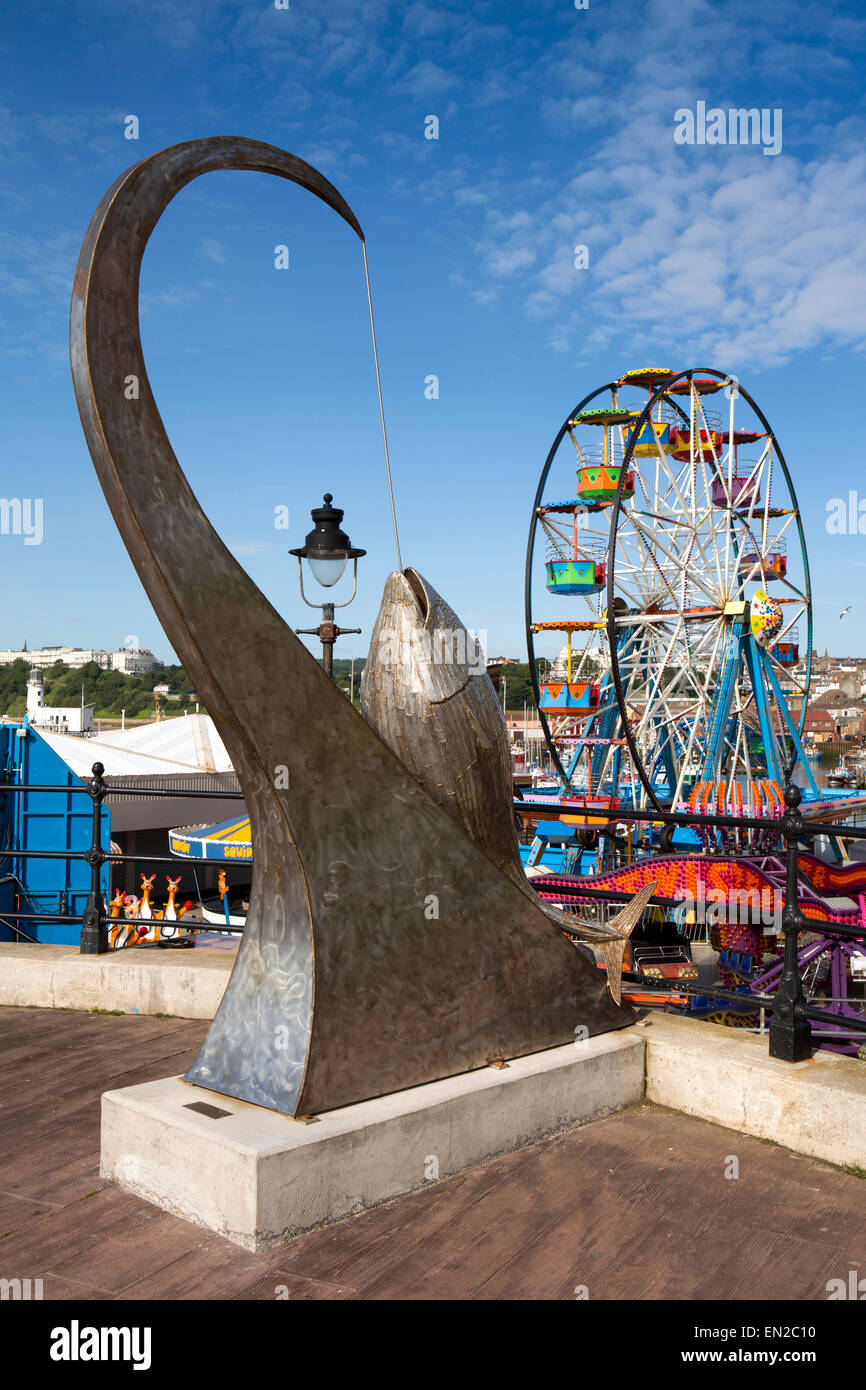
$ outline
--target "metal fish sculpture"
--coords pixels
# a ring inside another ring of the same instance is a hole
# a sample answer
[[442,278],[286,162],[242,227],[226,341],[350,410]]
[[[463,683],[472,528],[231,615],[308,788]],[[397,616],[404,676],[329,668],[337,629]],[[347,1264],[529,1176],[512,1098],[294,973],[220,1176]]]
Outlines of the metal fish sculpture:
[[542,901],[529,886],[520,856],[513,814],[512,770],[505,724],[477,636],[466,629],[452,608],[421,574],[411,567],[388,576],[361,683],[362,714],[430,795],[538,908],[567,933],[599,947],[604,958],[611,996],[619,1004],[624,948],[656,885],[646,885],[625,908],[606,925],[565,913]]
[[446,601],[413,567],[388,575],[359,690],[363,715],[429,794],[523,892],[526,886],[511,806],[513,796],[511,761],[501,709],[487,672],[483,650],[475,634],[467,631]]
[[233,971],[203,1047],[185,1080],[299,1118],[573,1040],[578,1025],[592,1035],[628,1024],[632,1014],[613,1005],[598,971],[551,928],[548,918],[449,815],[361,717],[231,554],[204,514],[172,450],[149,383],[138,327],[138,276],[146,243],[167,204],[188,182],[212,170],[248,169],[290,180],[318,196],[364,241],[360,224],[337,190],[316,170],[285,150],[230,136],[191,141],[148,156],[116,179],[90,221],[75,274],[69,331],[73,381],[84,434],[111,512],[163,630],[212,716],[233,761],[250,818],[255,860],[249,912]]

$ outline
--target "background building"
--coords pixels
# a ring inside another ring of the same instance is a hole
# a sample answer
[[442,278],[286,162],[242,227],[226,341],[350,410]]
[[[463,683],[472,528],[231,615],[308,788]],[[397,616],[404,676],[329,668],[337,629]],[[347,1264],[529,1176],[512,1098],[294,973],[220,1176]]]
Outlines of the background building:
[[26,645],[20,650],[0,650],[0,665],[8,665],[17,660],[25,660],[44,669],[59,661],[72,668],[80,668],[92,662],[104,670],[112,669],[125,674],[143,674],[162,665],[161,661],[148,649],[120,648],[113,652],[100,649],[84,649],[68,646],[50,646],[29,650]]
[[111,664],[110,653],[100,649],[82,649],[65,646],[51,646],[28,650],[26,643],[23,649],[0,651],[0,664],[7,665],[19,659],[24,660],[43,668],[61,662],[68,666],[78,668],[94,661],[102,669],[110,669]]
[[126,674],[142,674],[157,668],[162,664],[149,649],[121,648],[111,654],[111,669]]
[[30,724],[40,728],[48,728],[58,732],[76,735],[80,735],[91,732],[93,728],[94,704],[62,707],[58,706],[47,707],[44,702],[45,690],[42,670],[34,666],[30,672],[27,684],[26,701],[26,710]]

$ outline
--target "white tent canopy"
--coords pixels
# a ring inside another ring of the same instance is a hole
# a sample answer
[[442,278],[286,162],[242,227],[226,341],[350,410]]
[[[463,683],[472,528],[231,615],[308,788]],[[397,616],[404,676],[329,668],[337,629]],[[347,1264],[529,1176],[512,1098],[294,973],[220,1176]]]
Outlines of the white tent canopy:
[[233,768],[225,747],[210,716],[202,714],[189,714],[123,730],[109,730],[98,736],[85,738],[39,729],[39,734],[78,776],[88,778],[94,761],[102,761],[107,776],[155,775],[232,772]]

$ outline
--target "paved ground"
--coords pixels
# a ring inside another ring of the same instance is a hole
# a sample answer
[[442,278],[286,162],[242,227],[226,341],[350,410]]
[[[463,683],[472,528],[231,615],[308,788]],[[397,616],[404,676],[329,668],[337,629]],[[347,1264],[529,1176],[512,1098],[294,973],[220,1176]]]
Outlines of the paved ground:
[[[292,1299],[572,1299],[581,1285],[592,1299],[826,1299],[826,1283],[856,1267],[866,1276],[866,1181],[762,1142],[662,1109],[643,1105],[505,1157],[263,1254],[254,1255],[129,1195],[98,1177],[99,1097],[103,1090],[178,1073],[189,1063],[208,1026],[203,1022],[0,1007],[0,1278],[43,1278],[45,1299],[275,1299],[279,1290]],[[739,1178],[725,1178],[731,1155],[739,1161]]]

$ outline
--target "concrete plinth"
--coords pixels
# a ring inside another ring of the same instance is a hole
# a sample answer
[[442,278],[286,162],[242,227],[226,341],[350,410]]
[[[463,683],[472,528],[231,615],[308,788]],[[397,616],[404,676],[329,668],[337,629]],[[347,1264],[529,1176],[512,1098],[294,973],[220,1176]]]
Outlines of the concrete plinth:
[[839,1165],[855,1164],[866,1168],[866,1063],[823,1051],[803,1063],[790,1063],[769,1058],[767,1037],[683,1017],[653,1015],[642,1029],[646,1039],[646,1099],[757,1137],[771,1139],[786,1148]]
[[208,1019],[214,1016],[234,965],[235,953],[209,948],[135,950],[111,952],[97,956],[80,954],[77,946],[21,943],[0,943],[0,1005],[58,1008],[118,1010],[123,1013],[162,1014],[191,1019]]
[[[186,1084],[176,1077],[103,1094],[101,1173],[162,1208],[220,1233],[249,1250],[264,1250],[310,1228],[361,1210],[557,1132],[604,1115],[642,1099],[644,1085],[644,1028],[632,1028],[514,1060],[503,1068],[485,1068],[327,1113],[308,1124]],[[217,1114],[189,1109],[203,1103]]]

